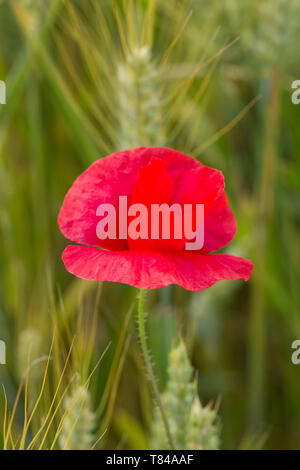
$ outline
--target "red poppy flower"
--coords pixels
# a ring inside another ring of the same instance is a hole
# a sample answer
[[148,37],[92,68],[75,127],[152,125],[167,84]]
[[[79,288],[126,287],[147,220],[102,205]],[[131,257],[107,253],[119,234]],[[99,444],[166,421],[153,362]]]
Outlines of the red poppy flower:
[[[236,224],[224,190],[224,179],[221,172],[203,165],[191,157],[167,148],[137,148],[131,150],[118,152],[95,162],[76,179],[66,196],[58,217],[58,224],[63,235],[72,241],[82,245],[70,245],[64,250],[62,258],[67,270],[76,276],[84,279],[119,282],[142,288],[161,288],[173,283],[192,291],[199,291],[208,287],[221,280],[249,279],[253,266],[251,262],[245,259],[225,254],[209,254],[229,244],[236,232]],[[100,218],[96,215],[99,204],[110,203],[116,208],[117,222],[119,196],[127,196],[130,204],[141,203],[147,207],[151,204],[204,204],[204,246],[198,251],[189,251],[185,249],[185,239],[162,239],[143,239],[121,238],[100,240],[95,231]]]

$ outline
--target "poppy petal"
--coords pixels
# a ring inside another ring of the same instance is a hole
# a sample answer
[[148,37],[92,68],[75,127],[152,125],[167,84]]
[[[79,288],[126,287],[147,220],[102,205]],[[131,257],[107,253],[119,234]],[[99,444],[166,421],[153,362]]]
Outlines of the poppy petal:
[[221,280],[233,280],[241,278],[247,281],[251,274],[253,266],[251,262],[245,259],[225,254],[204,255],[185,252],[178,252],[174,253],[151,251],[105,251],[95,248],[69,245],[64,251],[62,258],[67,270],[78,277],[91,280],[118,282],[141,288],[161,288],[171,284],[177,284],[190,291],[199,291],[207,288]]
[[227,197],[225,193],[224,193],[205,214],[204,225],[204,245],[201,251],[203,253],[210,253],[218,250],[226,246],[234,237],[237,229],[235,218],[233,213],[229,205]]
[[224,177],[221,171],[202,165],[188,171],[181,172],[178,176],[176,183],[176,191],[174,192],[173,201],[185,204],[189,203],[196,204],[194,203],[204,204],[207,210],[209,210],[216,200],[223,194],[225,185],[224,182]]
[[227,197],[224,191],[225,186],[223,174],[220,171],[204,166],[181,173],[174,198],[177,201],[182,201],[182,204],[190,203],[194,204],[204,204],[204,245],[200,252],[203,253],[208,253],[219,250],[225,246],[231,241],[235,234],[237,229],[234,215],[229,205]]
[[127,250],[127,240],[101,240],[97,237],[96,228],[99,219],[96,215],[97,207],[103,203],[109,203],[118,208],[118,196],[123,195],[131,196],[137,177],[139,168],[148,164],[152,158],[156,157],[166,162],[169,171],[176,172],[188,170],[202,165],[192,158],[174,150],[166,148],[141,147],[134,149],[118,152],[103,158],[95,162],[77,178],[67,193],[58,217],[58,224],[64,236],[74,242],[114,250]]

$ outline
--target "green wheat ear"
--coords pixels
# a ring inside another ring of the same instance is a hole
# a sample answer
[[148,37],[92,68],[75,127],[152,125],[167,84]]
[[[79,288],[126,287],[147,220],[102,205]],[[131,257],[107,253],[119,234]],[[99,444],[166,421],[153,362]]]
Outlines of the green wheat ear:
[[280,67],[286,67],[293,66],[294,61],[294,57],[290,55],[290,50],[297,41],[299,34],[299,26],[298,21],[300,10],[300,5],[298,0],[261,0],[257,1],[245,0],[242,2],[238,0],[228,0],[219,8],[224,15],[223,22],[231,33],[241,38],[242,50],[243,55],[247,57],[247,63],[252,66],[251,60],[262,69],[268,69],[274,67],[278,67],[278,57],[280,57]]
[[218,421],[217,411],[209,405],[203,407],[198,396],[196,396],[192,406],[186,440],[186,449],[201,450],[218,450],[220,447],[220,430],[217,423]]
[[76,379],[72,392],[65,397],[63,404],[63,410],[65,414],[65,419],[59,438],[59,447],[63,450],[86,450],[91,448],[96,439],[95,440],[94,432],[96,420],[96,415],[92,409],[91,398],[88,388],[81,385],[79,379]]
[[162,121],[161,96],[159,89],[158,71],[151,59],[151,54],[150,49],[146,46],[142,47],[136,47],[128,54],[126,62],[118,67],[118,84],[119,82],[118,94],[120,113],[120,134],[119,145],[121,149],[127,149],[139,146],[163,146],[166,142],[162,131],[163,125]]
[[[215,449],[219,448],[219,428],[216,422],[217,415],[215,411],[208,406],[203,408],[197,395],[192,380],[192,374],[193,370],[188,357],[185,344],[181,341],[177,347],[171,350],[169,357],[168,376],[168,380],[166,388],[162,396],[163,403],[168,419],[170,427],[170,431],[175,444],[176,449],[188,449],[192,450],[201,449]],[[151,448],[156,449],[167,449],[168,447],[164,430],[158,410],[156,410],[152,427],[150,441]]]

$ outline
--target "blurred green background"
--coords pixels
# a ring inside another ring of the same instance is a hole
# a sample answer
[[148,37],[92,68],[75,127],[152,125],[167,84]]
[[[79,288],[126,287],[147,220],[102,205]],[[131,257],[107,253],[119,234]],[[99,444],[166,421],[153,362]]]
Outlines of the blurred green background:
[[[175,286],[149,292],[147,300],[149,343],[160,391],[166,386],[168,353],[180,336],[184,340],[197,377],[199,397],[204,404],[220,400],[218,412],[221,428],[221,447],[226,449],[251,448],[300,449],[300,367],[291,362],[291,343],[300,337],[300,300],[299,281],[300,259],[300,156],[300,107],[291,102],[293,80],[300,79],[299,50],[300,3],[296,0],[168,0],[88,0],[1,0],[0,5],[0,79],[7,83],[6,104],[0,106],[0,338],[6,342],[7,365],[0,365],[0,381],[4,387],[0,399],[0,443],[3,448],[87,448],[100,437],[95,448],[147,449],[154,405],[139,351],[135,319],[136,289],[124,285],[78,280],[65,271],[60,256],[67,242],[59,232],[56,219],[65,194],[77,176],[94,161],[117,150],[138,146],[167,146],[186,153],[224,172],[227,192],[238,223],[237,236],[225,251],[252,259],[255,267],[249,283],[224,281],[195,295]],[[61,431],[62,415],[69,409],[67,418],[72,421],[73,410],[77,417],[70,429],[67,445]],[[70,413],[70,402],[77,386],[84,392]]]

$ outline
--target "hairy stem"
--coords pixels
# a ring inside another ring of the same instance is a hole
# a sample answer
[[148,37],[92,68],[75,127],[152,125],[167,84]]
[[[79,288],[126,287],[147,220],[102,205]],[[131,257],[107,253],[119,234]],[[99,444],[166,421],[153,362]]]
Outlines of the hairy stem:
[[151,360],[148,350],[146,338],[145,325],[144,305],[145,293],[145,289],[140,289],[139,293],[138,302],[138,326],[139,334],[141,345],[142,352],[145,364],[147,373],[152,386],[154,395],[158,405],[161,415],[165,429],[170,448],[174,450],[174,445],[165,411],[162,402],[156,381],[152,367]]

